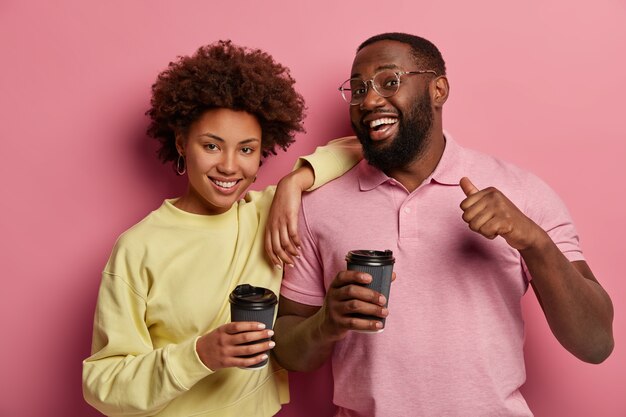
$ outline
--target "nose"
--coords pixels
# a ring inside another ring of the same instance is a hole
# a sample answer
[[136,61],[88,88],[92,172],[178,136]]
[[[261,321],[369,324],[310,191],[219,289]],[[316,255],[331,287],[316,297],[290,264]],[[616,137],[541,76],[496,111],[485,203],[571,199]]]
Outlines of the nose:
[[219,172],[226,175],[234,174],[237,170],[237,161],[235,153],[231,152],[223,152],[219,161],[216,167]]
[[361,110],[369,110],[377,107],[381,107],[384,103],[385,99],[376,92],[373,86],[373,81],[370,80],[368,84],[369,84],[366,94],[363,101],[359,106]]

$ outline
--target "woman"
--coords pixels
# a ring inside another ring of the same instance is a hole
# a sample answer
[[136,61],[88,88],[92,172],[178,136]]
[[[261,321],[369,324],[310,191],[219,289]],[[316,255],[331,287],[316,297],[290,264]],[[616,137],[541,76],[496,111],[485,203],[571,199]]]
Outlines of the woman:
[[[163,162],[173,162],[177,174],[187,174],[188,189],[181,197],[164,201],[163,205],[119,237],[104,270],[95,314],[92,354],[83,364],[83,389],[86,400],[103,413],[112,416],[273,416],[288,399],[286,373],[272,364],[256,371],[241,369],[267,359],[265,352],[273,347],[272,331],[255,322],[230,323],[228,296],[236,285],[243,283],[270,288],[278,295],[282,271],[265,258],[263,232],[275,187],[241,196],[254,181],[262,158],[290,145],[296,132],[302,132],[304,101],[294,89],[288,70],[262,51],[239,47],[226,40],[200,48],[193,56],[180,58],[161,73],[152,88],[149,135],[160,141],[159,156]],[[305,164],[282,180],[279,186],[298,199],[301,192],[319,182],[337,177],[352,167],[361,156],[356,139],[332,143],[309,158],[309,165]],[[298,240],[277,237],[273,244],[282,261],[290,261]],[[293,226],[284,233],[293,234]],[[284,224],[295,224],[294,218]]]

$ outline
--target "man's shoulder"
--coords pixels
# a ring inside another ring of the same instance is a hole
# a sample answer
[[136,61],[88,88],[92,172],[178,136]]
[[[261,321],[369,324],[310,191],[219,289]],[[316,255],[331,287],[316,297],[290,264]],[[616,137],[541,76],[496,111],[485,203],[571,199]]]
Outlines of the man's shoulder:
[[542,182],[539,178],[528,170],[519,166],[514,163],[496,156],[474,149],[462,148],[464,163],[467,173],[466,175],[471,179],[476,178],[476,180],[484,181],[488,183],[493,181],[493,184],[482,184],[485,186],[496,185],[496,183],[503,185],[507,184],[520,186],[529,182],[533,183],[537,181]]
[[329,182],[310,192],[305,193],[303,196],[303,200],[308,199],[320,199],[322,198],[335,197],[337,193],[340,197],[344,193],[353,190],[358,190],[359,186],[359,177],[361,170],[361,165],[368,163],[364,160],[363,160],[352,168],[341,176]]
[[547,182],[532,172],[504,159],[476,150],[464,148],[463,151],[467,177],[480,189],[494,187],[501,191],[521,209],[525,210],[543,202],[552,201],[555,205],[560,204],[560,198]]
[[359,177],[360,175],[360,163],[343,175],[312,191],[303,194],[301,203],[302,213],[306,218],[319,217],[325,218],[330,213],[345,213],[350,212],[351,206],[355,200],[364,198],[360,193]]

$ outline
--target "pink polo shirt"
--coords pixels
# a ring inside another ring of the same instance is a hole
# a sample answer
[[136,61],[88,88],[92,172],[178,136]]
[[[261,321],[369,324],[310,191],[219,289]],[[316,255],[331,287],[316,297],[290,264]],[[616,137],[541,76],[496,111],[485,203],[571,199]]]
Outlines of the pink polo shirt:
[[392,250],[396,259],[394,269],[398,278],[392,285],[389,300],[389,314],[384,332],[377,334],[351,333],[335,347],[332,362],[334,381],[334,402],[339,408],[337,416],[444,416],[448,417],[533,416],[518,389],[526,381],[523,353],[524,331],[520,300],[528,288],[528,279],[520,255],[501,238],[489,240],[471,231],[461,217],[460,203],[465,197],[459,185],[460,178],[467,175],[479,189],[494,185],[547,232],[570,261],[583,259],[576,231],[564,204],[549,187],[535,176],[487,155],[462,148],[447,134],[445,152],[433,174],[411,193],[393,179],[363,161],[344,176],[303,197],[299,228],[302,234],[302,255],[295,268],[286,269],[281,291],[282,296],[300,303],[322,306],[326,290],[337,273],[346,269],[345,254],[354,249]]

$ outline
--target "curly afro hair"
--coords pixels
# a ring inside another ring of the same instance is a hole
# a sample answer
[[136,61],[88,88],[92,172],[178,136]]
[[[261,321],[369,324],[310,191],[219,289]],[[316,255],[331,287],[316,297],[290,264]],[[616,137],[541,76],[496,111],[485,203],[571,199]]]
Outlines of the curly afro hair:
[[160,142],[158,153],[160,160],[164,163],[177,160],[178,154],[175,144],[176,133],[186,135],[191,125],[206,111],[213,108],[226,108],[250,113],[257,118],[262,129],[262,156],[276,155],[276,145],[285,150],[293,143],[295,134],[304,131],[303,124],[305,105],[303,97],[294,90],[295,80],[291,77],[288,68],[278,63],[267,52],[238,46],[227,40],[200,47],[192,56],[179,57],[177,61],[170,63],[167,69],[160,73],[152,88],[151,108],[145,113],[152,119],[146,133]]

